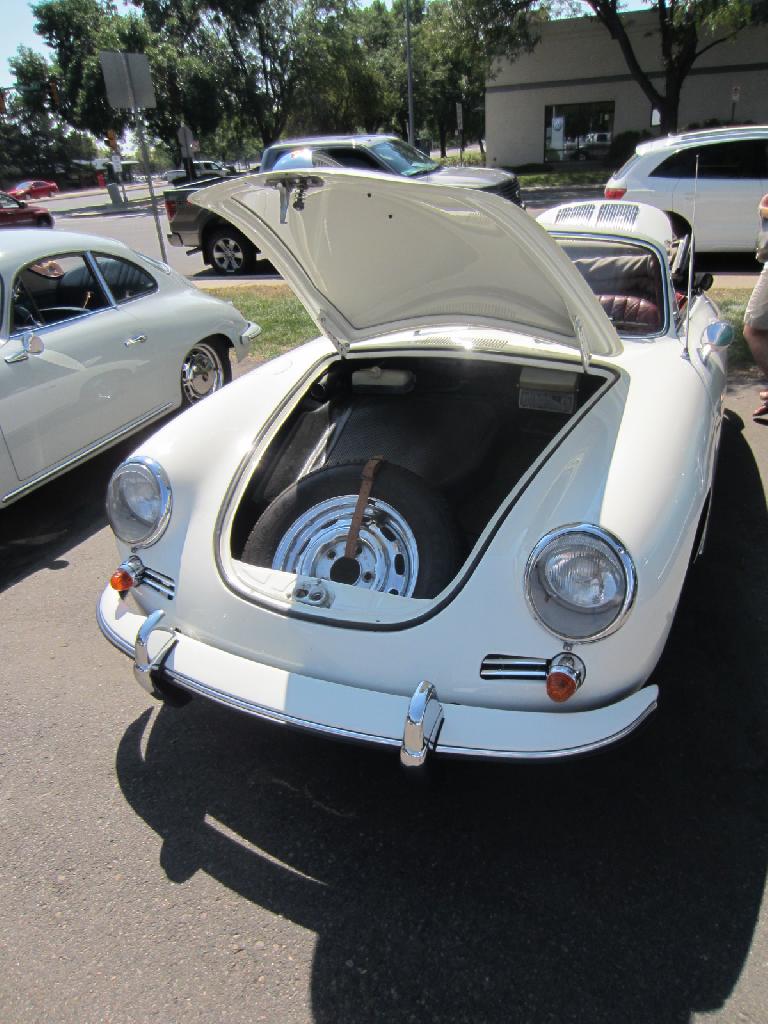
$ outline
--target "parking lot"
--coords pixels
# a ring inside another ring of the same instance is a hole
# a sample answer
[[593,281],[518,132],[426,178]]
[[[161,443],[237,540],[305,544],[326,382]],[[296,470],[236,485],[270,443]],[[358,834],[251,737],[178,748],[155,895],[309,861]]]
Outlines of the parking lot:
[[653,678],[661,688],[659,709],[644,730],[621,747],[584,761],[529,767],[432,761],[425,774],[402,774],[395,754],[358,749],[252,721],[198,700],[181,709],[155,705],[132,680],[129,662],[102,639],[95,622],[96,598],[116,565],[115,551],[104,513],[103,494],[113,467],[139,442],[134,438],[0,513],[0,603],[3,703],[0,959],[0,1007],[7,1022],[355,1022],[558,1022],[685,1024],[689,1021],[763,1022],[768,1001],[768,916],[763,908],[768,854],[768,703],[764,653],[768,646],[765,580],[768,573],[768,428],[752,422],[756,383],[746,375],[731,382],[707,552],[690,574],[664,656]]

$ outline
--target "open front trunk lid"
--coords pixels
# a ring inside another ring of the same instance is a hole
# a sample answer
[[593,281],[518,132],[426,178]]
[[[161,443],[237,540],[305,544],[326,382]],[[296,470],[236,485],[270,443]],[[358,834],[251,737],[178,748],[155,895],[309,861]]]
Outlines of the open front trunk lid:
[[540,351],[542,342],[568,346],[580,355],[586,367],[591,355],[614,356],[622,352],[621,342],[594,295],[563,251],[528,215],[513,204],[478,190],[426,184],[354,171],[314,169],[306,172],[272,172],[218,184],[196,193],[193,202],[220,215],[247,235],[291,285],[321,330],[343,353],[353,344],[396,331],[453,326],[499,329],[523,335]]

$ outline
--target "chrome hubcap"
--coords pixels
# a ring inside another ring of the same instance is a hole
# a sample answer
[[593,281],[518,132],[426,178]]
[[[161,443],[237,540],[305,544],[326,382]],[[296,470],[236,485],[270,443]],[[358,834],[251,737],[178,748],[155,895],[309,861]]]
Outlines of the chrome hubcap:
[[330,498],[314,506],[297,518],[280,540],[271,568],[306,576],[320,578],[404,597],[412,596],[418,575],[418,550],[413,532],[400,514],[388,504],[378,499],[370,499],[366,506],[354,555],[348,559],[344,553],[357,498],[356,494]]
[[198,401],[221,388],[224,383],[224,373],[218,352],[210,346],[205,344],[200,344],[191,350],[187,356],[182,367],[181,378],[183,393],[188,402],[193,403]]
[[223,238],[216,241],[212,248],[212,257],[214,262],[218,267],[227,272],[235,272],[241,269],[245,259],[243,250],[240,244],[234,238]]

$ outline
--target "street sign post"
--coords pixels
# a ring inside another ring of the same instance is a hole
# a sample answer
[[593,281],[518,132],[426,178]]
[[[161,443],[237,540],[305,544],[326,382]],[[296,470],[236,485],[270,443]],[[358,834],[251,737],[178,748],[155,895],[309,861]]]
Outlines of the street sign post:
[[181,124],[177,132],[177,137],[180,147],[182,160],[187,176],[190,180],[194,180],[196,176],[195,174],[193,156],[195,141],[192,130],[186,124]]
[[456,109],[457,129],[459,134],[460,146],[460,160],[463,165],[465,140],[464,136],[463,113],[463,105],[461,101],[456,101]]
[[157,201],[152,182],[152,175],[141,110],[156,108],[156,100],[147,55],[103,50],[98,53],[109,102],[113,108],[130,110],[134,113],[136,132],[138,137],[148,186],[162,260],[168,262]]
[[740,99],[740,91],[741,93],[740,85],[733,85],[731,91],[731,122],[735,121],[736,106]]

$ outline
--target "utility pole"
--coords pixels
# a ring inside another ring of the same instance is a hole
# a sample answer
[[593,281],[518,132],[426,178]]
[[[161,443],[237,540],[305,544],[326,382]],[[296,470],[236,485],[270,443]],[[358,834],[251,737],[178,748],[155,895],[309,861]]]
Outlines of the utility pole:
[[406,53],[407,73],[408,122],[408,141],[411,145],[415,145],[414,115],[413,100],[413,77],[411,44],[410,21],[410,5],[409,0],[405,0]]

